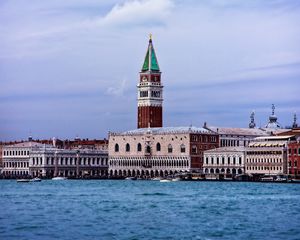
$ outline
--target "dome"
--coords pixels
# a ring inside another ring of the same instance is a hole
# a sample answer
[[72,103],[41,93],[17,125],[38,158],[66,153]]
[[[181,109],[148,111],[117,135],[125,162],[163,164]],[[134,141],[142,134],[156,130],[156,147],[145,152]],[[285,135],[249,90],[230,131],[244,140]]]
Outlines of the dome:
[[272,113],[269,117],[269,121],[265,127],[266,128],[272,129],[276,129],[281,128],[281,126],[277,121],[277,116],[275,114],[275,107],[273,103],[272,106]]

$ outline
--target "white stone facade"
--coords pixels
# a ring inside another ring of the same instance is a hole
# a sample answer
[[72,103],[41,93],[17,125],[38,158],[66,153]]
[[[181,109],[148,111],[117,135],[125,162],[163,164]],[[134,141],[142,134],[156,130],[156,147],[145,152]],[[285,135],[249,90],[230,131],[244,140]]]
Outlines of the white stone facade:
[[245,148],[243,147],[220,147],[222,148],[218,148],[210,150],[204,151],[203,173],[207,175],[209,174],[213,174],[234,175],[241,174],[245,172],[244,167],[245,169]]
[[35,176],[39,176],[46,177],[50,178],[56,176],[60,176],[78,178],[85,176],[96,177],[104,177],[108,175],[108,156],[107,151],[95,150],[75,150],[57,149],[51,148],[49,149],[44,149],[32,151],[30,155],[29,167],[30,171],[30,175]]
[[103,177],[108,175],[108,151],[89,149],[72,149],[74,150],[66,149],[61,149],[55,148],[51,145],[43,144],[30,141],[29,142],[17,143],[17,144],[2,146],[2,156],[3,164],[2,175],[6,178],[35,177],[35,176],[44,177],[62,176],[69,177],[80,177],[84,176],[99,177]]
[[111,176],[144,176],[148,177],[172,175],[181,172],[187,172],[193,170],[193,157],[197,157],[200,159],[203,150],[198,149],[194,150],[191,137],[194,134],[205,135],[207,140],[207,145],[211,147],[210,143],[213,141],[212,147],[217,147],[217,137],[208,130],[201,128],[187,128],[157,128],[139,129],[122,133],[110,133],[109,138],[109,172]]
[[29,141],[30,142],[19,143],[11,145],[3,146],[2,150],[2,154],[3,168],[2,173],[4,176],[11,177],[18,177],[30,175],[29,168],[29,162],[30,156],[32,149],[39,149],[44,147],[46,145],[38,143]]

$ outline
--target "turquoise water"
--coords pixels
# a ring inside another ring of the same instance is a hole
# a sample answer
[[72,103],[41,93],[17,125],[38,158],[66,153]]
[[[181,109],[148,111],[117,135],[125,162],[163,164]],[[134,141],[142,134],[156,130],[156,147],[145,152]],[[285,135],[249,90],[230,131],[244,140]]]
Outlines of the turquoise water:
[[76,180],[58,181],[49,180],[38,183],[17,183],[12,180],[1,180],[0,185],[0,239],[123,239],[300,239],[300,184],[243,183],[239,182],[178,182],[162,183],[154,181],[111,181],[107,180],[85,181]]

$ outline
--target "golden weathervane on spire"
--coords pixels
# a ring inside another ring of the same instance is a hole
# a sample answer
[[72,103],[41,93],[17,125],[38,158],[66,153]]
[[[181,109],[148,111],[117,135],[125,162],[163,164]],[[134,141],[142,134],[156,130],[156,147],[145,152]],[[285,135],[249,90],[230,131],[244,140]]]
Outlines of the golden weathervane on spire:
[[149,36],[149,40],[152,40],[152,34],[150,32]]

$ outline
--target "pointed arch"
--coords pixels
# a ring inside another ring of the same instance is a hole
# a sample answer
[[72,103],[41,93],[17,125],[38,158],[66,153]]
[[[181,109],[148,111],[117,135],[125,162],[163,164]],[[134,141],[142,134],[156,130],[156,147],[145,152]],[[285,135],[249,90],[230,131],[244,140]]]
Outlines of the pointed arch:
[[151,153],[151,149],[150,145],[147,145],[146,150],[147,153]]
[[126,152],[130,152],[130,147],[129,143],[127,143],[125,149],[126,147]]
[[142,147],[141,143],[138,143],[137,146],[137,151],[140,152],[142,151]]
[[185,145],[183,144],[181,144],[180,147],[180,151],[181,153],[185,153],[186,151]]
[[173,151],[172,145],[170,143],[168,146],[168,153],[172,153]]
[[117,142],[115,145],[115,152],[119,152],[119,146]]
[[161,151],[161,144],[158,142],[156,145],[156,151]]
[[192,153],[195,154],[197,153],[197,147],[198,146],[194,145],[192,147]]

